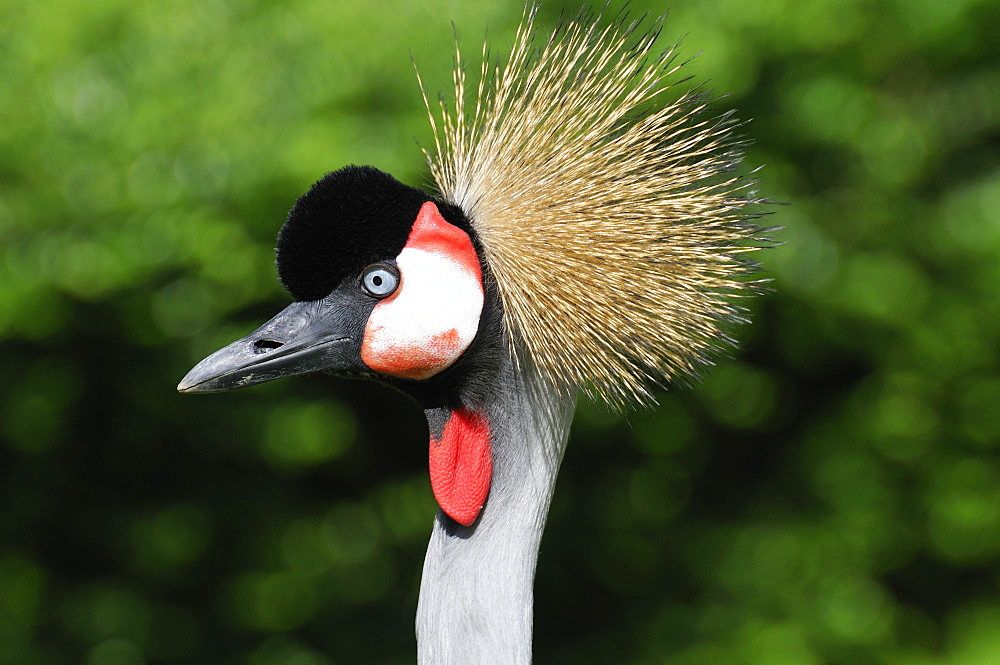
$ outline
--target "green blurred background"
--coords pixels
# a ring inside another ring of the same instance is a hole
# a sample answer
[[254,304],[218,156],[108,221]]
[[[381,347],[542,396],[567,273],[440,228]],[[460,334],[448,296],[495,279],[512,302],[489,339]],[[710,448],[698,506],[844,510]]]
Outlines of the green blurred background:
[[[402,398],[373,385],[310,376],[214,397],[179,396],[173,386],[197,359],[251,330],[289,301],[273,275],[272,240],[290,204],[317,176],[347,163],[372,163],[415,185],[428,182],[418,145],[431,140],[410,61],[412,52],[430,90],[449,90],[453,19],[468,59],[475,62],[487,24],[496,51],[507,49],[522,9],[519,1],[262,2],[214,0],[3,0],[0,4],[0,489],[0,663],[52,665],[413,663],[413,622],[420,565],[434,509],[426,474],[426,435],[420,412]],[[996,0],[635,0],[632,13],[670,11],[663,41],[697,57],[686,71],[728,97],[715,105],[751,119],[749,165],[765,164],[762,192],[789,205],[770,217],[785,244],[763,255],[775,292],[752,304],[754,323],[737,331],[744,349],[693,390],[671,389],[656,409],[620,416],[581,406],[542,549],[537,586],[536,662],[707,665],[988,665],[1000,662],[1000,9]],[[577,3],[552,0],[540,12],[546,26]]]

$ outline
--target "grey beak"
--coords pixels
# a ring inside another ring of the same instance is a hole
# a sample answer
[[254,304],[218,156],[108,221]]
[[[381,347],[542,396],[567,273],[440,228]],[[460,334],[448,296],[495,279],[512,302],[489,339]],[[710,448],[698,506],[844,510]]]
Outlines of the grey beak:
[[293,303],[251,334],[220,349],[197,364],[178,384],[177,391],[187,393],[227,391],[284,377],[319,371],[342,371],[360,368],[359,350],[362,329],[348,308],[338,307],[325,300]]

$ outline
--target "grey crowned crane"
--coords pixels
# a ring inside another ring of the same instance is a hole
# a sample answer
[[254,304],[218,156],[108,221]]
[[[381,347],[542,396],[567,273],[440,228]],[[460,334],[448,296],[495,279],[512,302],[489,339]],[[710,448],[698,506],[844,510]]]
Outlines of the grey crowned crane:
[[617,407],[650,402],[653,384],[691,376],[728,342],[725,325],[743,318],[738,299],[761,289],[746,253],[767,243],[755,224],[753,178],[736,173],[742,148],[732,116],[707,117],[704,95],[690,91],[671,100],[668,90],[680,66],[671,50],[655,50],[660,25],[606,21],[584,13],[541,35],[529,7],[505,64],[495,65],[485,57],[473,102],[467,105],[465,75],[460,59],[455,63],[456,100],[429,111],[436,144],[427,157],[437,190],[432,196],[369,166],[349,166],[323,176],[294,204],[277,238],[278,277],[296,301],[251,334],[206,357],[179,383],[180,392],[224,391],[298,374],[318,372],[377,380],[407,393],[427,414],[431,487],[439,506],[423,569],[416,626],[420,664],[523,664],[531,662],[533,580],[539,544],[579,392]]

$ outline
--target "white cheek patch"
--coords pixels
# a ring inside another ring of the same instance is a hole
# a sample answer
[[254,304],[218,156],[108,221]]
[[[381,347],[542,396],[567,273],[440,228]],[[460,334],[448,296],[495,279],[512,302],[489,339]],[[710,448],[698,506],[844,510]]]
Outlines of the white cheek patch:
[[467,234],[442,218],[435,205],[430,201],[422,208],[406,245],[396,259],[401,278],[400,285],[394,294],[376,305],[367,322],[361,353],[362,360],[371,369],[392,376],[413,379],[427,379],[453,364],[471,344],[477,333],[484,300],[478,257]]

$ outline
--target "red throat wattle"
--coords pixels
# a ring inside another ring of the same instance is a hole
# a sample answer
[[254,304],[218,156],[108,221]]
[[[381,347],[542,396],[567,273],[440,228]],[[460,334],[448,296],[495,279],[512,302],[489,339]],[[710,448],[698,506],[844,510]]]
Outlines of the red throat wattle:
[[439,439],[432,431],[430,439],[429,458],[430,479],[434,495],[441,509],[450,517],[464,526],[471,526],[476,520],[489,494],[492,472],[491,438],[488,420],[482,413],[466,409],[455,409],[445,423]]

